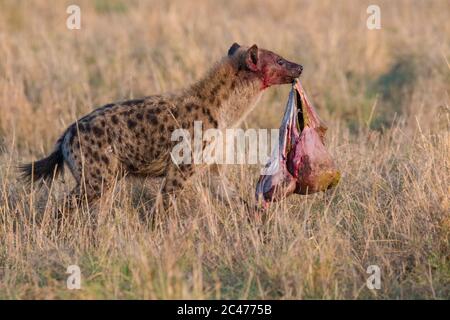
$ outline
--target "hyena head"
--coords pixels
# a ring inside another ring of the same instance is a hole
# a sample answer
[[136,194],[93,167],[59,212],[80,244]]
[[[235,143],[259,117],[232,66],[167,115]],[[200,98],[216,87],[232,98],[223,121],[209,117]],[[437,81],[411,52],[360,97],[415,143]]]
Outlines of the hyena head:
[[228,52],[228,57],[234,60],[237,64],[239,70],[248,73],[247,77],[256,77],[261,80],[263,89],[273,85],[286,84],[290,83],[302,73],[303,68],[301,65],[291,62],[276,54],[268,50],[260,49],[255,45],[251,46],[250,48],[241,46],[235,42],[230,48]]

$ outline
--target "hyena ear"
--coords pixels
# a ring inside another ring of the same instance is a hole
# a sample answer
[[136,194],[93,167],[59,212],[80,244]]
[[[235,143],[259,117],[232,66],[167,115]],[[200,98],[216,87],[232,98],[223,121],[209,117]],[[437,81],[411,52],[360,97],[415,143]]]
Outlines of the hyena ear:
[[228,52],[228,56],[232,56],[240,47],[240,45],[239,44],[235,42],[229,49]]
[[258,48],[255,43],[253,46],[252,46],[247,50],[246,57],[245,61],[248,68],[253,71],[257,71],[258,69],[258,59],[259,61],[258,54]]

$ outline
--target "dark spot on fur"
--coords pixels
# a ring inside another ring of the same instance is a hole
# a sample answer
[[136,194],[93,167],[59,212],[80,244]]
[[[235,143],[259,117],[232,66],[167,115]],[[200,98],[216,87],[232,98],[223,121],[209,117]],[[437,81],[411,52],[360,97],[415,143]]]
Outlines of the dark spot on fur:
[[109,159],[104,155],[101,156],[102,161],[106,164],[109,164]]
[[196,95],[198,99],[203,100],[203,98],[204,98],[202,93],[201,92],[197,92]]
[[236,80],[233,80],[230,85],[230,89],[233,90],[235,89],[236,85]]
[[95,160],[98,161],[99,161],[100,157],[99,159],[99,155],[97,151],[94,151],[96,152],[92,152],[94,153],[92,154]]
[[128,170],[132,172],[135,172],[139,170],[132,164],[128,164]]
[[132,129],[133,128],[137,125],[137,122],[133,120],[129,119],[128,118],[127,124],[128,128]]
[[192,172],[193,168],[192,165],[180,164],[179,167],[181,171],[187,173]]
[[104,130],[96,126],[95,125],[92,129],[94,134],[98,137],[100,137],[104,134]]
[[186,105],[186,109],[189,113],[190,112],[193,110],[197,110],[201,107],[200,106],[194,103],[189,103]]
[[156,125],[158,124],[158,120],[156,116],[152,113],[150,111],[147,115],[147,119],[149,120],[152,125]]
[[218,84],[214,86],[211,91],[210,94],[211,95],[213,96],[217,94],[220,88],[220,84]]
[[173,180],[172,183],[173,187],[177,188],[181,186],[180,182],[176,180]]
[[136,117],[138,120],[142,120],[143,118],[143,114],[142,113],[138,113],[137,112]]
[[203,113],[208,117],[209,122],[213,124],[216,128],[218,126],[218,122],[216,120],[212,115],[209,109],[205,108],[202,108]]
[[111,118],[111,119],[113,123],[114,124],[118,124],[119,120],[117,116],[115,115],[114,114]]
[[78,128],[80,132],[87,133],[89,133],[91,129],[91,128],[89,123],[79,122],[78,124]]

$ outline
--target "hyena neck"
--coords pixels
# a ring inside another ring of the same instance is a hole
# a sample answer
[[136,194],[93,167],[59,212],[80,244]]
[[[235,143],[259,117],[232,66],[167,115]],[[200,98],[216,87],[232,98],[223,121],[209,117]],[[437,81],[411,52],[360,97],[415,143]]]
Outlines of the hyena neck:
[[243,69],[237,65],[230,59],[226,57],[211,69],[205,77],[191,87],[190,93],[199,99],[200,104],[210,109],[211,113],[215,115],[218,121],[219,128],[237,127],[242,121],[252,110],[263,91],[262,80],[255,75]]

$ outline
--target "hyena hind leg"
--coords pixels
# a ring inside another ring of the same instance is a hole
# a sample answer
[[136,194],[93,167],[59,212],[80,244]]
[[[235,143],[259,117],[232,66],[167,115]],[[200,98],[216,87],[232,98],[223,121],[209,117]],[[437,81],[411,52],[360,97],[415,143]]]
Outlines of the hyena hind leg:
[[95,190],[90,186],[86,185],[86,187],[78,183],[71,191],[71,192],[66,195],[65,202],[62,208],[58,210],[57,219],[61,224],[63,220],[70,225],[73,225],[77,218],[84,217],[83,220],[87,217],[92,222],[92,226],[95,227],[97,223],[98,213],[99,205],[103,196],[110,193],[112,189],[106,186],[99,192]]
[[[98,150],[92,150],[93,148],[84,154],[84,165],[79,161],[69,162],[69,166],[77,184],[73,190],[69,193],[69,207],[71,208],[83,206],[89,206],[95,203],[104,195],[108,194],[115,182],[123,176],[123,173],[121,165],[118,160],[111,153],[101,152]],[[81,155],[76,158],[81,160]]]
[[101,197],[101,193],[95,192],[93,188],[86,186],[86,189],[82,184],[77,184],[70,192],[67,196],[66,201],[67,199],[67,207],[69,210],[73,210],[76,208],[80,208],[84,206],[88,206],[92,205]]

